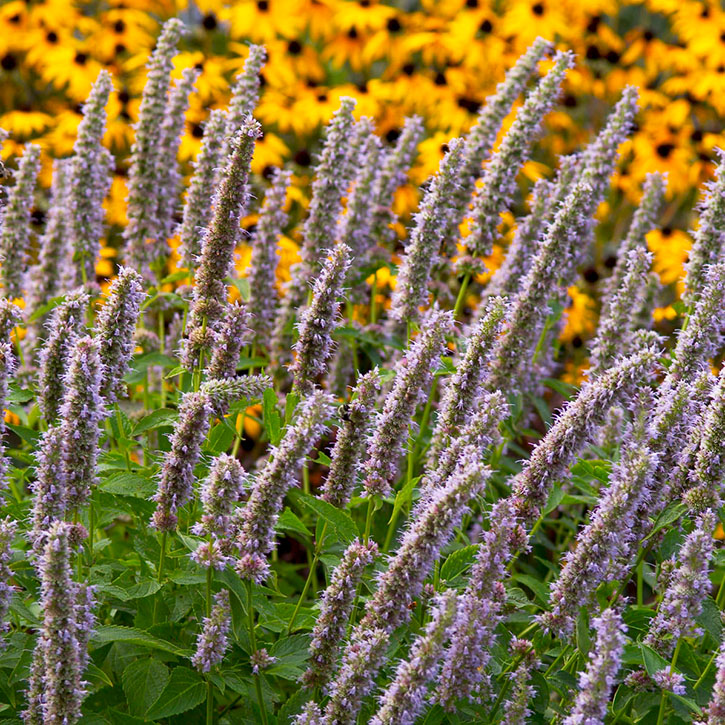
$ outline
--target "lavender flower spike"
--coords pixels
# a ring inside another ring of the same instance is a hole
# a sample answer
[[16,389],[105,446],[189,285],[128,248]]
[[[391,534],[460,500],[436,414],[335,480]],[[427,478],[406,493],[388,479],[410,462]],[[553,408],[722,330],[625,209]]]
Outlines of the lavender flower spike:
[[24,721],[30,725],[45,723],[67,723],[71,725],[79,720],[82,701],[86,693],[82,679],[82,663],[84,658],[79,645],[79,624],[77,620],[77,600],[78,584],[73,581],[70,542],[72,525],[65,522],[54,522],[51,526],[39,565],[41,584],[41,604],[43,615],[43,626],[39,634],[34,655],[33,675],[28,695],[30,707],[24,714]]
[[231,613],[228,590],[222,590],[213,597],[215,602],[208,617],[203,619],[203,628],[197,639],[197,649],[191,660],[193,665],[201,672],[208,672],[214,667],[222,662],[229,644],[228,635],[231,625]]
[[240,553],[236,568],[242,578],[260,582],[266,578],[270,567],[266,558],[274,546],[274,527],[287,491],[296,483],[300,468],[307,454],[323,431],[332,409],[332,398],[319,390],[299,404],[295,420],[288,428],[280,444],[272,453],[265,466],[258,475],[246,506],[240,510],[238,517],[239,531],[237,542]]
[[167,93],[170,86],[170,76],[175,49],[184,29],[183,22],[173,17],[165,23],[147,66],[148,74],[139,111],[139,120],[135,127],[135,138],[132,149],[127,208],[129,223],[124,229],[126,263],[146,276],[149,272],[147,240],[156,238],[159,229],[158,208],[159,173],[161,169],[160,150],[158,144],[167,104]]
[[311,701],[306,703],[301,713],[295,716],[291,722],[295,725],[322,725],[322,714],[319,705]]
[[74,270],[74,277],[68,286],[76,286],[95,279],[95,267],[103,231],[104,210],[102,203],[111,186],[111,173],[114,162],[109,151],[101,145],[106,126],[106,114],[105,109],[112,87],[112,78],[108,71],[102,69],[83,108],[83,118],[79,126],[72,159],[70,163],[70,179],[67,202],[70,221],[69,229],[71,245],[77,265]]
[[607,609],[594,622],[594,627],[597,633],[596,643],[586,669],[579,677],[579,691],[575,700],[573,713],[564,720],[563,725],[604,725],[610,695],[616,676],[621,664],[621,658],[626,639],[626,628],[622,622],[621,615],[612,609]]
[[43,435],[38,449],[35,455],[36,459],[35,480],[30,486],[34,496],[31,518],[32,526],[29,537],[37,554],[41,551],[52,522],[63,518],[67,509],[67,477],[63,461],[63,439],[59,427],[51,426]]
[[449,627],[455,615],[457,596],[455,592],[449,590],[439,597],[424,632],[415,639],[408,655],[397,667],[394,680],[380,697],[380,708],[370,721],[370,725],[413,725],[426,706],[425,697],[428,683],[435,678],[443,648],[449,633]]
[[201,71],[196,68],[187,68],[182,71],[182,78],[175,83],[169,95],[164,117],[160,129],[159,147],[156,151],[159,167],[157,171],[158,177],[156,218],[158,222],[155,242],[149,250],[151,263],[157,265],[165,260],[168,255],[169,249],[166,240],[174,234],[176,225],[175,215],[179,201],[179,192],[181,184],[181,175],[179,171],[178,152],[186,120],[185,115],[189,105],[189,98]]
[[542,120],[554,106],[566,71],[573,66],[573,53],[557,52],[554,61],[554,66],[528,97],[498,149],[487,166],[483,178],[483,187],[474,198],[471,234],[463,240],[471,255],[481,257],[491,253],[500,221],[500,214],[507,209],[516,190],[516,177],[521,166],[528,160],[531,144],[539,133]]
[[250,295],[247,305],[252,318],[253,344],[265,347],[273,331],[279,297],[276,286],[276,270],[278,265],[277,244],[289,217],[284,210],[286,196],[292,175],[291,171],[276,169],[273,176],[271,187],[267,190],[258,221],[251,239],[252,253],[248,275]]
[[669,581],[657,614],[651,624],[644,642],[665,657],[670,656],[679,638],[683,636],[699,636],[701,632],[694,624],[702,609],[702,604],[710,589],[709,566],[713,551],[713,539],[717,518],[712,510],[707,510],[697,520],[695,529],[687,536],[678,555],[676,567]]
[[333,671],[340,645],[344,640],[345,631],[351,614],[357,587],[362,579],[365,568],[373,562],[377,554],[377,546],[374,541],[364,544],[356,539],[346,549],[339,564],[331,575],[330,583],[322,595],[319,615],[314,626],[310,648],[310,664],[303,677],[305,684],[312,687],[324,687],[328,682]]
[[607,410],[615,400],[644,384],[656,366],[659,352],[655,347],[647,347],[623,360],[593,381],[584,383],[577,397],[567,405],[554,424],[537,446],[523,469],[516,477],[512,486],[518,510],[526,521],[535,520],[538,508],[546,502],[552,483],[565,472],[575,454],[602,421]]
[[187,192],[183,209],[182,222],[179,232],[180,238],[180,251],[182,262],[187,269],[193,269],[201,249],[201,238],[211,217],[212,207],[209,203],[209,189],[214,187],[216,174],[221,161],[226,121],[225,111],[213,109],[204,126],[204,132],[200,150],[193,164],[194,172]]
[[9,384],[11,378],[16,368],[16,360],[13,351],[12,345],[8,342],[0,342],[0,491],[7,487],[6,477],[9,461],[4,455],[5,447],[4,438],[6,427],[4,413],[5,407],[7,403]]
[[47,325],[49,334],[39,354],[38,386],[39,390],[38,403],[41,411],[47,422],[51,423],[56,419],[64,394],[63,380],[73,348],[82,329],[86,307],[89,300],[88,295],[81,287],[67,294],[65,301],[54,310]]
[[100,394],[103,368],[101,360],[100,345],[98,341],[86,336],[76,343],[63,383],[65,392],[59,414],[61,423],[61,435],[63,442],[63,463],[68,489],[68,506],[73,508],[82,506],[88,498],[91,488],[96,482],[96,463],[99,450],[100,423],[105,416],[105,402]]
[[209,396],[202,392],[190,392],[183,395],[179,408],[179,413],[170,440],[171,448],[164,458],[158,490],[153,499],[158,505],[152,517],[152,525],[160,531],[173,531],[177,524],[176,512],[190,497],[193,485],[193,469],[199,459],[202,444],[208,431],[213,410]]
[[22,318],[22,314],[19,307],[5,297],[0,297],[0,340],[8,340],[13,330],[18,324]]
[[350,264],[350,247],[338,242],[334,248],[314,284],[311,302],[300,314],[298,339],[294,347],[295,358],[289,369],[294,378],[294,389],[301,394],[309,394],[314,387],[317,378],[327,370],[327,362],[332,352],[332,333],[338,317],[343,284]]
[[525,725],[531,712],[527,707],[535,692],[535,688],[529,684],[532,670],[539,666],[539,662],[531,642],[522,639],[514,638],[510,645],[510,651],[520,658],[519,665],[510,675],[511,679],[514,683],[512,695],[504,705],[504,716],[500,725]]
[[[17,523],[9,517],[0,520],[0,634],[8,630],[8,626],[5,619],[9,610],[13,589],[10,583],[11,578],[13,574],[10,565],[12,556],[11,551],[12,544],[17,530]],[[0,639],[0,651],[4,650],[4,642]]]
[[415,215],[415,224],[404,256],[399,267],[396,285],[392,295],[390,315],[393,320],[404,323],[417,321],[419,317],[419,307],[427,302],[431,270],[439,253],[446,229],[450,224],[450,219],[455,211],[452,205],[452,197],[460,181],[460,170],[463,156],[464,144],[460,139],[452,139],[448,145],[448,151],[441,161],[438,172],[432,180]]
[[612,291],[606,311],[601,315],[597,335],[591,350],[591,366],[588,377],[593,378],[609,367],[617,357],[628,354],[631,350],[632,338],[638,323],[636,315],[644,302],[648,286],[648,274],[652,261],[652,255],[640,246],[629,253],[625,261],[626,271],[620,287]]
[[145,296],[142,276],[128,267],[121,267],[109,290],[108,297],[97,316],[94,337],[99,341],[103,374],[100,394],[105,398],[107,404],[112,404],[123,387],[123,377],[128,370],[134,347],[133,337],[140,310],[140,306]]
[[682,300],[692,308],[700,295],[704,293],[704,288],[707,283],[707,268],[711,265],[725,261],[724,251],[725,245],[725,178],[725,153],[719,149],[719,164],[715,173],[716,179],[706,185],[707,193],[700,206],[701,211],[698,229],[694,233],[694,241],[686,267],[685,292]]
[[250,314],[246,306],[236,301],[235,303],[228,305],[224,321],[215,338],[210,364],[207,372],[209,379],[222,379],[231,378],[236,375],[241,349],[249,343],[251,335],[250,324]]
[[266,51],[263,45],[250,45],[248,54],[241,74],[237,75],[228,106],[225,139],[222,155],[223,159],[231,153],[227,141],[233,138],[244,123],[248,116],[252,115],[258,103],[261,86],[260,74],[266,60]]
[[394,385],[387,397],[382,411],[377,420],[374,432],[368,444],[367,459],[364,466],[365,475],[364,484],[366,495],[390,495],[391,485],[397,473],[399,454],[403,446],[409,424],[421,395],[427,390],[436,364],[440,356],[445,336],[452,324],[452,314],[433,308],[425,320],[419,337],[409,345],[404,357],[396,365]]
[[232,151],[224,171],[222,181],[215,194],[213,216],[210,225],[205,232],[199,266],[196,271],[194,294],[190,312],[188,335],[183,356],[183,364],[190,370],[197,361],[202,350],[210,347],[211,330],[215,328],[225,309],[227,294],[225,279],[232,268],[234,253],[240,234],[240,220],[244,215],[249,199],[249,172],[255,143],[261,132],[260,125],[249,116],[232,142]]
[[456,371],[447,384],[440,403],[438,416],[433,433],[428,459],[430,466],[434,463],[449,444],[457,429],[466,422],[476,404],[477,396],[486,367],[490,360],[495,341],[500,333],[505,312],[505,301],[499,297],[493,297],[485,305],[485,311],[481,319],[474,327],[467,338],[465,353],[458,363]]
[[342,426],[338,431],[336,441],[330,455],[331,461],[329,473],[322,487],[322,498],[338,508],[344,508],[352,496],[361,464],[360,459],[363,453],[377,394],[380,389],[380,376],[377,368],[361,377],[346,408]]
[[3,210],[2,223],[0,230],[0,286],[5,297],[11,300],[22,297],[26,258],[26,253],[30,239],[30,218],[37,178],[40,168],[40,147],[34,144],[30,144],[25,147],[24,153],[19,162],[15,178],[15,184],[10,191],[7,203]]

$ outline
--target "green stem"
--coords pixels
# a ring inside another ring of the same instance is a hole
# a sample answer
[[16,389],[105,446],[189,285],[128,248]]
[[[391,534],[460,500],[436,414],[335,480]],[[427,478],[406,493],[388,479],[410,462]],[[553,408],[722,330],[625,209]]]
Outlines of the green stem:
[[[206,616],[211,617],[212,602],[213,570],[213,566],[208,566],[206,576]],[[213,725],[214,705],[214,698],[213,685],[211,680],[207,680],[207,696],[206,719],[206,725]]]
[[465,294],[467,290],[471,280],[471,274],[469,271],[465,276],[462,282],[454,307],[454,319],[458,318],[459,314],[464,302],[465,298]]
[[89,522],[88,541],[89,545],[88,552],[89,578],[89,584],[90,582],[90,567],[92,567],[94,562],[93,548],[94,544],[95,520],[95,511],[92,500],[89,503]]
[[306,461],[303,465],[302,473],[303,485],[303,493],[310,495],[310,485],[309,470]]
[[322,545],[327,527],[327,521],[323,525],[319,539],[315,546],[315,551],[313,559],[309,567],[307,577],[302,591],[300,595],[287,628],[287,635],[291,634],[294,625],[302,604],[307,594],[314,577],[314,573],[319,560]]
[[[387,553],[393,540],[396,530],[397,520],[402,509],[406,502],[402,502],[401,506],[395,509],[388,524],[385,541],[383,547],[383,553]],[[407,487],[412,479],[415,462],[415,441],[412,435],[409,433],[408,444],[406,482]]]
[[707,665],[693,687],[694,691],[699,688],[714,662],[720,651],[716,650],[712,655]]
[[372,525],[373,516],[374,510],[374,501],[372,496],[368,497],[368,501],[364,537],[364,542],[366,546],[369,541]]
[[[247,599],[248,617],[250,641],[251,648],[253,653],[257,651],[255,630],[254,617],[254,612],[252,600],[252,585],[251,581],[247,580]],[[268,725],[268,720],[265,706],[261,688],[260,675],[254,674],[255,687],[263,725]]]
[[163,530],[161,537],[161,548],[158,569],[157,575],[157,579],[160,583],[163,578],[166,556],[166,547],[168,532]]

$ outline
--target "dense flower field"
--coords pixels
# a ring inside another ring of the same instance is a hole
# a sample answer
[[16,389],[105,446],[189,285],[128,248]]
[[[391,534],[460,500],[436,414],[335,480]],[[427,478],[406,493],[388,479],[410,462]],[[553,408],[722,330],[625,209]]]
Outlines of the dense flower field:
[[704,2],[442,2],[398,3],[278,0],[218,2],[11,3],[0,7],[0,116],[3,179],[0,194],[0,471],[0,721],[11,723],[289,723],[321,725],[436,723],[690,723],[725,724],[725,560],[719,548],[725,463],[725,158],[719,158],[725,14]]

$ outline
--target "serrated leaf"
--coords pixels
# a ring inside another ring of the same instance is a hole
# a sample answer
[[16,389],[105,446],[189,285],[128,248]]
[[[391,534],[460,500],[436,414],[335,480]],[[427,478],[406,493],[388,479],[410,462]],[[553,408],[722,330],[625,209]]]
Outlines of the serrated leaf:
[[440,572],[441,579],[449,582],[469,568],[475,560],[477,552],[479,548],[479,544],[473,544],[459,549],[450,554],[442,566]]
[[168,668],[158,660],[150,658],[135,661],[126,667],[122,676],[122,685],[128,702],[129,710],[132,715],[143,716],[159,697],[170,679],[170,674]]
[[192,709],[204,701],[206,697],[206,688],[205,681],[196,671],[183,667],[176,667],[172,672],[168,682],[158,698],[146,713],[148,719],[154,720],[179,714]]
[[696,620],[698,624],[704,628],[704,630],[714,638],[716,642],[720,642],[722,637],[722,632],[723,626],[720,612],[715,601],[710,597],[706,597],[702,603],[702,611]]
[[321,499],[319,499],[298,489],[292,489],[288,495],[295,503],[302,504],[316,513],[333,528],[340,540],[346,543],[352,542],[358,535],[357,527],[351,518],[348,513],[336,507]]
[[126,627],[115,625],[99,625],[95,630],[91,638],[92,642],[98,645],[106,644],[112,642],[124,642],[183,656],[190,654],[189,650],[183,649],[172,643],[154,636],[143,630],[131,627]]
[[669,662],[651,648],[640,642],[640,647],[642,652],[643,660],[647,672],[651,677],[660,671],[669,668],[670,664]]
[[161,589],[161,584],[155,579],[145,579],[132,586],[126,591],[128,600],[144,598],[155,593]]
[[278,445],[281,439],[282,419],[277,409],[277,397],[275,392],[271,387],[263,392],[263,424],[268,434],[271,444],[274,446]]
[[516,581],[522,584],[531,590],[534,594],[536,599],[541,603],[545,605],[548,600],[548,590],[546,585],[541,581],[529,575],[517,573],[511,577]]
[[309,530],[294,512],[286,506],[281,515],[280,515],[275,528],[280,531],[292,531],[308,537],[312,537],[312,533]]
[[118,472],[99,484],[99,489],[108,493],[139,498],[148,499],[156,492],[158,485],[155,481],[142,477],[137,474],[126,472]]
[[135,426],[132,432],[133,437],[137,436],[145,432],[162,427],[172,427],[178,416],[177,411],[168,409],[158,409],[141,419]]

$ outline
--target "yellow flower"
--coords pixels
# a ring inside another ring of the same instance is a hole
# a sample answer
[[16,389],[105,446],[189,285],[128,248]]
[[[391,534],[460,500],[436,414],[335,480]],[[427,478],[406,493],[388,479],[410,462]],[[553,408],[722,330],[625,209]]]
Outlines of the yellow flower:
[[565,325],[559,337],[562,342],[572,342],[577,336],[581,340],[592,336],[596,328],[597,318],[596,307],[593,299],[574,285],[568,288],[570,304],[565,311]]
[[654,256],[653,269],[659,275],[661,283],[667,286],[684,276],[684,265],[687,260],[692,241],[689,235],[681,230],[666,227],[649,232],[646,237],[648,247]]

